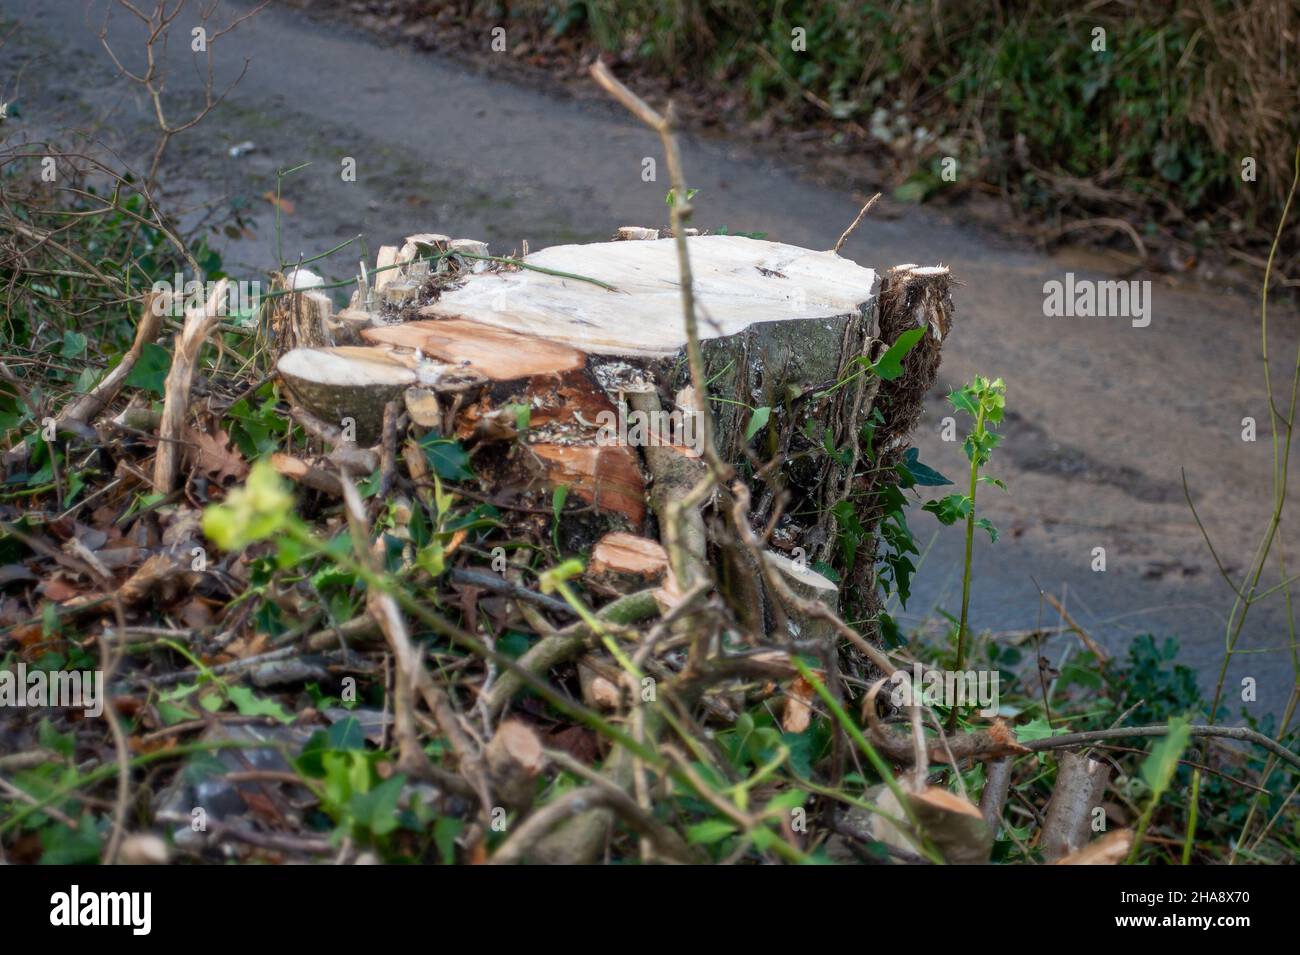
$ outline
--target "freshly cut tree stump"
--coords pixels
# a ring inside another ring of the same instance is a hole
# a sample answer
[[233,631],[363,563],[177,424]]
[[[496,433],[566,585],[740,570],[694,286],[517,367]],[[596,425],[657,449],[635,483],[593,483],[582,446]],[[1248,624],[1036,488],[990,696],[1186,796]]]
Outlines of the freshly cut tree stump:
[[[526,256],[523,267],[467,258],[481,253],[481,244],[432,233],[410,237],[399,250],[384,248],[374,290],[328,322],[371,346],[299,347],[281,357],[278,368],[292,397],[322,421],[355,420],[358,440],[376,439],[387,403],[398,399],[415,426],[459,439],[473,451],[476,473],[497,494],[543,508],[560,485],[570,488],[562,530],[575,548],[588,549],[610,531],[655,536],[650,520],[694,481],[661,487],[664,462],[680,462],[683,474],[702,474],[698,402],[689,381],[676,242],[630,227],[618,230],[622,241],[552,247]],[[778,510],[789,516],[778,529],[782,550],[802,546],[811,560],[837,561],[835,507],[873,489],[865,463],[893,453],[917,417],[951,322],[948,270],[908,266],[880,275],[835,254],[735,236],[688,237],[702,350],[708,379],[714,440],[721,457],[731,463],[780,461],[754,489],[756,527]],[[931,329],[905,361],[903,377],[885,384],[854,373],[919,323]],[[416,293],[373,314],[364,303],[404,283],[414,283]],[[885,413],[874,448],[857,447],[874,407]],[[870,537],[875,526],[869,513],[862,522]]]
[[[384,249],[373,289],[362,277],[345,326],[368,345],[343,344],[330,315],[323,346],[307,343],[281,356],[278,369],[292,399],[334,428],[353,418],[358,439],[403,447],[415,481],[425,484],[437,442],[456,438],[468,453],[477,487],[458,469],[466,495],[497,507],[500,521],[534,541],[556,534],[561,552],[595,551],[587,583],[614,591],[639,586],[667,616],[681,606],[685,614],[665,625],[688,641],[686,704],[711,666],[727,664],[688,615],[722,603],[734,612],[737,638],[756,645],[812,645],[827,657],[827,678],[842,693],[845,672],[862,679],[870,652],[856,658],[817,605],[864,623],[861,635],[878,643],[875,552],[885,493],[934,377],[952,316],[948,269],[905,266],[881,274],[830,253],[731,235],[658,239],[652,231],[624,228],[617,241],[550,248],[515,261],[484,261],[481,244],[430,233]],[[991,839],[977,810],[932,791],[912,798],[912,809],[946,837],[942,849],[952,860],[985,861]],[[529,856],[537,861],[588,861],[608,834],[610,809],[586,811],[539,841]],[[485,756],[495,797],[525,803],[533,774],[514,772],[523,759],[500,731]],[[627,562],[626,536],[661,540],[674,570],[660,585],[607,569]],[[591,704],[627,712],[619,672],[589,652],[577,667],[580,687]],[[705,387],[698,393],[688,368],[678,242],[689,252]],[[582,654],[587,636],[556,642],[550,634],[528,666],[551,667]],[[904,334],[920,328],[898,374],[886,382],[867,370]],[[737,484],[700,484],[713,459],[703,455],[703,414],[718,457],[734,468]],[[613,785],[630,790],[636,773],[632,751],[619,747],[603,771]],[[664,718],[647,706],[638,731],[653,740]],[[761,529],[784,554],[758,555],[750,543]],[[497,709],[519,689],[502,673]],[[835,571],[825,577],[807,568],[815,562]]]

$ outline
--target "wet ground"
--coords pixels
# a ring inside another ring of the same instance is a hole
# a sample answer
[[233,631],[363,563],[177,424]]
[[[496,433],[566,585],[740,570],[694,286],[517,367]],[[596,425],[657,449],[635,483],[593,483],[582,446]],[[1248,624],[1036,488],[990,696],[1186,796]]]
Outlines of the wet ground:
[[[1139,275],[1152,281],[1150,325],[1134,328],[1129,318],[1049,318],[1044,315],[1044,282],[1113,279],[1095,257],[1044,255],[1025,245],[924,208],[890,219],[868,218],[843,253],[877,269],[903,262],[949,265],[962,284],[954,292],[959,314],[929,411],[916,437],[923,461],[956,479],[966,464],[958,444],[942,441],[943,393],[976,373],[1007,379],[1009,419],[990,471],[1009,484],[1009,493],[981,487],[981,508],[1004,532],[997,543],[978,542],[972,616],[975,627],[1001,633],[1059,622],[1038,597],[1038,585],[1061,596],[1076,621],[1116,653],[1142,632],[1176,636],[1209,689],[1217,676],[1232,593],[1220,576],[1183,499],[1182,470],[1223,563],[1240,578],[1269,515],[1269,447],[1257,298]],[[369,250],[419,230],[483,239],[499,251],[605,238],[620,224],[662,224],[666,181],[642,182],[642,158],[660,155],[655,138],[613,106],[561,97],[484,76],[432,55],[379,47],[368,37],[276,7],[215,45],[218,86],[249,65],[243,80],[199,128],[176,139],[167,163],[167,201],[199,217],[207,203],[247,202],[257,234],[226,249],[227,268],[255,275],[274,264],[276,243],[269,201],[277,168],[313,163],[284,182],[293,211],[282,220],[284,256],[314,255],[362,232]],[[73,0],[0,0],[0,15],[21,27],[0,52],[0,91],[22,104],[24,120],[10,139],[98,121],[98,136],[136,156],[148,141],[149,103],[116,76],[96,36],[104,7]],[[857,211],[860,197],[812,182],[750,146],[687,136],[682,151],[701,227],[765,232],[774,240],[828,249]],[[1260,651],[1235,658],[1228,686],[1249,675],[1260,683],[1252,713],[1281,712],[1294,679],[1284,605],[1275,598],[1252,609],[1239,648]],[[916,510],[911,520],[919,541],[931,542],[905,621],[915,624],[959,605],[962,538]],[[1285,381],[1299,340],[1296,311],[1277,304],[1271,312],[1275,381]],[[175,42],[165,60],[172,71],[167,93],[183,110],[202,90],[187,43]],[[352,275],[358,255],[350,251],[335,260],[337,277]],[[135,38],[119,15],[112,28],[126,49]],[[1284,522],[1279,544],[1293,554],[1298,534]],[[1258,421],[1259,441],[1242,441],[1244,417]],[[346,156],[356,160],[356,181],[341,176]],[[229,148],[251,141],[257,149],[233,158]],[[1093,570],[1098,547],[1105,549],[1105,572]]]

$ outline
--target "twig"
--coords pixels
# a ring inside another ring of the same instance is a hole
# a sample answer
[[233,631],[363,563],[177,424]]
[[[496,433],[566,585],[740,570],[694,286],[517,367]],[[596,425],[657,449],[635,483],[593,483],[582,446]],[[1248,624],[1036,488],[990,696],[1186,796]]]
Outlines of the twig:
[[[1104,740],[1129,737],[1158,737],[1168,735],[1169,729],[1166,723],[1141,727],[1124,727],[1080,732],[1025,742],[1021,744],[1025,749],[1036,752],[1077,746]],[[1223,727],[1208,725],[1192,725],[1187,728],[1192,737],[1232,739],[1251,743],[1268,751],[1300,771],[1300,757],[1272,739],[1248,727]]]
[[[517,663],[522,670],[535,675],[545,674],[549,669],[578,655],[586,647],[593,631],[584,623],[580,621],[565,629],[544,637],[520,657]],[[628,624],[637,622],[660,613],[653,590],[644,590],[613,601],[595,614],[596,618],[605,623]],[[519,674],[508,671],[500,674],[487,695],[487,704],[491,712],[498,713],[526,683]]]
[[1060,602],[1051,594],[1043,591],[1042,596],[1062,617],[1080,638],[1090,652],[1094,654],[1103,670],[1105,669],[1110,660],[1109,656],[1078,624],[1068,613]]
[[463,568],[455,568],[450,573],[451,579],[455,582],[509,596],[532,603],[551,611],[572,617],[576,615],[573,609],[563,601],[528,589],[522,586],[503,579],[494,573]]
[[866,215],[876,202],[880,199],[881,193],[878,192],[869,199],[861,209],[856,217],[846,230],[843,232],[832,250],[834,254],[838,255],[846,242],[859,225]]

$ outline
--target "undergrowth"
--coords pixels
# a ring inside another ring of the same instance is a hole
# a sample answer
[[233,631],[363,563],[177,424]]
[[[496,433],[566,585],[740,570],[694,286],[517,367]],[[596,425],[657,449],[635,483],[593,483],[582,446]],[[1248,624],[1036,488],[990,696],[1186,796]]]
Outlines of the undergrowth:
[[[1300,133],[1293,101],[1294,51],[1287,46],[1300,28],[1296,7],[1267,0],[1221,0],[1197,5],[1111,1],[1087,6],[1051,0],[1017,4],[850,3],[840,0],[746,3],[727,0],[682,4],[588,0],[453,4],[432,0],[370,0],[377,22],[396,22],[420,43],[457,52],[485,47],[488,28],[504,24],[514,55],[569,67],[598,53],[673,89],[700,121],[742,124],[762,116],[770,126],[822,130],[830,146],[867,149],[884,161],[899,200],[951,199],[973,188],[997,190],[1040,224],[1043,237],[1106,240],[1157,269],[1189,269],[1200,255],[1224,252],[1262,272],[1272,224],[1279,219],[1289,183],[1289,145]],[[1273,274],[1295,278],[1294,253]],[[944,177],[947,159],[957,160],[956,176]]]

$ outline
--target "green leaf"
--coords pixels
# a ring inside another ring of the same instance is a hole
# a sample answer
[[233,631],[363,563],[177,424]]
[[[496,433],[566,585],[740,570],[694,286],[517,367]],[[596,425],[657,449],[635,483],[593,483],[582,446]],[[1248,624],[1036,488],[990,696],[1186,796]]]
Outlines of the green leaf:
[[531,420],[531,405],[524,403],[506,405],[506,410],[513,411],[515,418],[516,430],[521,434],[525,433],[529,429]]
[[227,696],[243,716],[268,716],[284,724],[292,723],[295,717],[286,711],[279,703],[268,699],[257,697],[249,687],[236,686],[227,688]]
[[717,843],[736,832],[736,827],[733,823],[720,819],[711,819],[691,826],[687,831],[687,839],[690,844],[701,845],[709,845]]
[[998,531],[995,525],[987,518],[980,518],[975,521],[975,526],[985,530],[989,535],[992,542],[996,542],[998,535]]
[[267,460],[255,462],[244,486],[231,490],[223,503],[210,505],[203,511],[202,524],[205,535],[225,551],[237,551],[251,543],[271,537],[283,529],[290,520],[294,499],[285,482]]
[[158,705],[159,716],[164,726],[171,726],[181,722],[196,718],[196,713],[191,709],[161,700]]
[[91,367],[87,367],[82,370],[73,388],[74,393],[79,394],[88,394],[101,377],[101,370]]
[[764,813],[776,810],[786,811],[803,806],[809,798],[809,793],[799,789],[792,789],[780,793],[771,799],[764,808]]
[[899,335],[897,339],[872,367],[873,372],[884,381],[892,381],[898,378],[902,373],[902,363],[904,358],[927,331],[927,326],[923,325],[917,328],[906,331]]
[[920,204],[927,196],[929,189],[927,185],[923,180],[914,178],[896,187],[893,192],[893,198],[900,203]]
[[934,514],[939,521],[946,526],[950,526],[960,520],[966,519],[972,511],[973,504],[969,497],[959,494],[952,494],[940,499],[930,501],[923,505],[923,510]]
[[417,552],[416,561],[417,565],[429,573],[431,577],[437,578],[445,571],[445,559],[443,545],[435,538]]
[[903,646],[906,642],[894,617],[882,611],[879,615],[879,620],[881,628],[881,633],[886,649],[894,649]]
[[496,651],[512,659],[517,659],[525,653],[532,645],[532,640],[527,634],[516,631],[508,631],[497,640]]
[[814,747],[815,742],[812,728],[799,733],[782,733],[781,742],[789,748],[789,765],[796,775],[802,778],[811,779],[813,775]]
[[125,381],[126,386],[141,388],[159,396],[164,395],[164,382],[171,365],[171,357],[169,351],[154,343],[147,343],[142,350],[140,357],[132,368]]
[[352,813],[357,822],[368,829],[376,836],[383,836],[397,828],[398,822],[397,806],[406,780],[405,775],[398,774],[382,783],[367,793],[354,795],[351,801]]
[[98,862],[101,851],[101,836],[95,825],[94,817],[86,810],[78,821],[78,828],[74,830],[62,823],[57,823],[42,830],[40,836],[43,852],[39,862],[44,865],[84,865]]
[[933,469],[918,460],[918,448],[910,447],[905,454],[904,459],[900,467],[905,469],[911,477],[916,486],[931,487],[953,485],[952,481]]
[[966,413],[975,418],[978,414],[978,408],[965,389],[951,391],[948,396],[949,401],[957,411]]
[[365,734],[360,722],[355,716],[348,716],[333,724],[329,729],[326,735],[326,741],[329,747],[336,750],[365,750]]
[[44,718],[38,726],[38,741],[42,747],[70,758],[73,754],[75,743],[75,736],[72,732],[60,733],[53,725],[48,718]]
[[987,463],[990,454],[999,444],[1002,436],[992,431],[984,430],[980,432],[968,435],[963,443],[963,449],[968,459],[980,465]]
[[1015,727],[1017,741],[1023,743],[1052,737],[1055,733],[1046,717],[1039,717],[1028,723]]
[[1152,791],[1154,799],[1158,799],[1167,789],[1178,767],[1178,763],[1190,740],[1189,722],[1186,717],[1174,717],[1169,720],[1169,733],[1154,744],[1150,754],[1143,764],[1141,770],[1142,777]]
[[455,863],[456,840],[464,828],[465,824],[462,820],[450,816],[438,817],[434,825],[434,840],[439,852],[440,858],[444,865],[451,865]]
[[68,330],[64,332],[61,353],[62,357],[75,358],[85,353],[87,346],[87,337],[79,332]]
[[469,456],[457,440],[439,438],[431,433],[423,438],[420,443],[430,465],[441,478],[449,480],[469,480],[474,478],[474,473],[468,466]]
[[771,412],[771,407],[764,406],[754,409],[750,419],[746,428],[745,437],[746,443],[750,440],[761,430],[767,425]]
[[552,529],[552,541],[557,551],[561,550],[559,539],[559,531],[562,514],[569,490],[569,485],[559,485],[553,490],[552,501],[553,522]]

